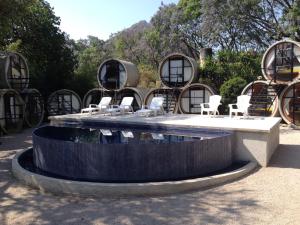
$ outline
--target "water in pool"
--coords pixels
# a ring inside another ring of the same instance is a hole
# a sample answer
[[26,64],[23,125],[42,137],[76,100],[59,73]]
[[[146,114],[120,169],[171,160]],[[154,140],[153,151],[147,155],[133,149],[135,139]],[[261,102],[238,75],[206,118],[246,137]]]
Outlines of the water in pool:
[[101,129],[81,128],[53,127],[49,127],[39,134],[44,137],[64,141],[70,141],[76,143],[87,143],[110,144],[130,144],[135,143],[139,144],[144,143],[149,143],[157,144],[166,143],[181,142],[206,139],[212,137],[212,134],[199,133],[197,134],[184,134],[176,132],[170,133],[165,131],[161,132],[154,131],[152,132],[127,128],[121,129],[114,128],[110,129],[105,128]]

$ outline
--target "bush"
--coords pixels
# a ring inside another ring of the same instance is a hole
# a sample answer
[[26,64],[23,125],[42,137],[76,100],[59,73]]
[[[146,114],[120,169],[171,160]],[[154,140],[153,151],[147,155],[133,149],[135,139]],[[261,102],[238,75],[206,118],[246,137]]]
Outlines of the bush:
[[223,83],[223,84],[220,89],[220,94],[222,95],[223,101],[223,107],[225,112],[227,112],[228,108],[227,105],[232,103],[236,103],[236,99],[241,93],[243,89],[247,84],[247,81],[244,79],[240,77],[234,77]]
[[156,81],[159,80],[158,77],[158,75],[155,69],[148,65],[147,65],[142,64],[138,65],[138,68],[140,76],[140,80],[138,86],[138,87],[147,88],[151,88],[156,87]]
[[248,83],[254,80],[261,75],[261,64],[260,66],[261,59],[261,55],[253,52],[234,52],[226,50],[221,50],[223,51],[219,51],[215,57],[207,60],[203,68],[201,68],[201,74],[202,80],[210,80],[218,91],[222,85],[227,81],[235,77],[239,77],[244,79]]

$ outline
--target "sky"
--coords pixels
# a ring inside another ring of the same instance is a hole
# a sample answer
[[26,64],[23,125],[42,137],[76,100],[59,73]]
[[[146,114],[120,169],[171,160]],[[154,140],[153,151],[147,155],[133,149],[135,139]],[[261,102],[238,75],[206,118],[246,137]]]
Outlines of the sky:
[[109,38],[110,34],[115,33],[129,27],[133,24],[143,20],[149,21],[158,9],[162,2],[166,4],[174,3],[177,4],[179,0],[47,0],[54,10],[56,16],[60,17],[61,21],[60,29],[70,35],[70,38],[77,40],[82,38],[84,39],[89,35],[96,36],[101,39],[106,40]]

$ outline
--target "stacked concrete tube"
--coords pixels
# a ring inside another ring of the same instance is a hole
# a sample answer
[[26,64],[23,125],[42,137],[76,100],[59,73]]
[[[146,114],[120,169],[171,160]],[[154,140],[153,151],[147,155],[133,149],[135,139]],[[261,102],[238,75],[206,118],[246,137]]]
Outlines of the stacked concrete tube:
[[90,90],[85,94],[85,95],[83,99],[83,108],[87,108],[90,104],[99,104],[99,103],[103,96],[104,97],[109,97],[113,98],[115,94],[114,91],[110,91],[99,88],[95,88]]
[[273,117],[279,115],[279,99],[277,93],[279,91],[280,87],[279,85],[275,85],[269,86],[269,81],[262,80],[258,80],[250,83],[244,88],[241,94],[244,95],[252,95],[251,100],[252,106],[251,104],[252,109],[249,112],[250,115],[255,116],[269,116]]
[[105,90],[110,90],[117,91],[125,87],[136,87],[139,81],[139,74],[136,66],[132,63],[127,61],[116,59],[110,59],[105,61],[99,66],[97,78],[98,78],[98,82],[101,88]]
[[38,127],[43,121],[45,112],[44,109],[44,100],[40,92],[36,89],[25,89],[20,93],[22,98],[23,98],[25,106],[25,110],[24,121],[26,126],[31,127]]
[[8,133],[17,132],[21,130],[23,126],[36,127],[42,122],[44,114],[44,106],[42,97],[38,90],[34,89],[28,89],[29,83],[29,69],[25,57],[18,53],[8,52],[0,52],[0,90],[1,94],[0,105],[0,127],[4,133]]
[[165,111],[165,112],[170,113],[168,112],[174,113],[178,113],[178,98],[180,94],[181,90],[172,88],[162,87],[164,88],[156,88],[152,89],[146,94],[145,99],[145,105],[149,105],[154,97],[158,97],[160,96],[164,98],[163,106]]
[[194,82],[197,82],[199,78],[198,67],[196,60],[185,55],[180,53],[173,53],[164,58],[160,64],[159,69],[159,73],[161,81],[164,86],[168,88],[183,88],[190,84]]
[[300,80],[296,80],[288,85],[282,92],[279,98],[280,99],[279,104],[279,108],[280,114],[284,121],[289,124],[294,124],[298,126],[300,125]]
[[216,92],[214,89],[207,85],[199,83],[194,83],[184,88],[181,93],[179,97],[179,111],[184,114],[199,114],[201,113],[201,109],[200,104],[209,102],[209,97],[212,95],[216,94]]
[[286,39],[277,42],[270,46],[266,51],[263,56],[261,65],[262,69],[262,73],[266,80],[270,80],[274,79],[274,82],[278,84],[288,84],[300,78],[300,43],[290,39]]
[[24,102],[20,95],[16,90],[12,89],[0,89],[0,126],[3,132],[7,134],[9,133],[13,133],[21,131],[23,124],[24,115],[25,111]]
[[164,97],[164,111],[172,113],[179,113],[179,106],[178,102],[181,91],[192,83],[198,81],[198,65],[196,60],[185,55],[180,53],[174,53],[165,57],[161,62],[159,66],[159,75],[162,86],[161,88],[156,88],[149,91],[145,98],[145,103],[146,105],[150,104],[152,98],[156,96],[160,96]]
[[[165,100],[164,104],[164,108],[166,112],[189,114],[200,114],[201,112],[200,104],[209,101],[209,96],[210,96],[216,93],[212,88],[207,85],[197,83],[199,79],[198,62],[197,64],[196,60],[185,55],[180,53],[173,53],[164,58],[160,64],[159,69],[159,73],[161,82],[164,87],[153,89],[146,95],[145,100],[145,104],[149,104],[154,96],[163,96]],[[200,57],[202,64],[209,57],[211,57],[212,53],[211,49],[202,49]]]
[[49,116],[52,116],[70,114],[79,113],[82,107],[82,104],[81,99],[78,94],[71,90],[66,89],[62,89],[54,92],[48,97],[47,104],[47,111]]
[[[206,85],[200,84],[194,84],[199,78],[198,64],[194,59],[180,53],[173,53],[164,58],[160,64],[159,69],[159,75],[162,87],[149,90],[136,87],[139,81],[139,74],[137,68],[133,63],[117,59],[110,59],[105,61],[99,66],[97,76],[99,87],[88,91],[84,97],[82,106],[87,107],[91,104],[98,104],[103,96],[108,96],[112,97],[112,104],[120,104],[121,99],[126,96],[130,96],[134,97],[133,108],[135,111],[141,108],[142,104],[149,105],[153,97],[158,96],[164,97],[164,109],[166,112],[177,113],[200,113],[200,110],[194,110],[194,106],[199,105],[204,102],[208,101],[209,96],[215,93],[212,89]],[[193,102],[187,111],[184,108],[188,101]],[[185,94],[181,95],[182,90],[185,90]],[[187,93],[192,93],[191,95],[187,95]]]
[[116,59],[107,59],[99,66],[97,74],[97,79],[100,87],[88,91],[85,95],[83,99],[83,107],[87,107],[91,104],[98,104],[103,96],[108,96],[113,98],[111,104],[119,105],[124,97],[134,97],[133,108],[135,111],[141,108],[144,100],[145,94],[148,90],[147,89],[139,88],[137,87],[139,80],[140,76],[137,69],[136,65],[130,62],[122,60]]
[[3,89],[13,89],[19,92],[23,91],[24,89],[28,88],[29,82],[29,71],[27,63],[25,57],[18,53],[6,52],[0,52],[0,88]]
[[278,116],[280,114],[284,121],[298,125],[300,125],[300,116],[299,112],[300,108],[298,99],[300,99],[299,83],[300,75],[300,43],[289,39],[285,39],[272,44],[266,51],[263,56],[261,64],[263,77],[264,75],[265,81],[261,80],[252,82],[246,86],[242,92],[242,94],[247,94],[252,96],[251,100],[252,106],[251,105],[250,115],[263,116]]

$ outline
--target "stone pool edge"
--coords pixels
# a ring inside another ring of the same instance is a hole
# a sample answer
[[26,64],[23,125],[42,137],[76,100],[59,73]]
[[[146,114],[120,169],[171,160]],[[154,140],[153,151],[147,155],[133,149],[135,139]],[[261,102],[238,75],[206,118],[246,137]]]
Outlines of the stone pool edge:
[[181,181],[156,182],[142,183],[99,183],[75,181],[53,178],[33,173],[25,169],[19,164],[18,160],[21,155],[31,148],[28,148],[16,154],[12,160],[12,174],[20,181],[31,187],[38,189],[43,192],[48,192],[60,195],[64,194],[71,195],[77,195],[89,197],[99,197],[103,198],[116,197],[145,196],[156,196],[167,195],[196,190],[212,187],[236,180],[237,179],[246,175],[255,169],[257,166],[257,162],[250,162],[244,166],[236,170],[227,173],[211,176],[200,178],[183,180]]

